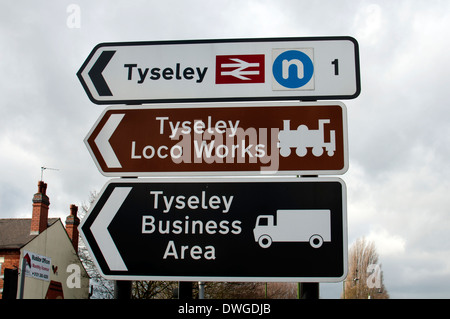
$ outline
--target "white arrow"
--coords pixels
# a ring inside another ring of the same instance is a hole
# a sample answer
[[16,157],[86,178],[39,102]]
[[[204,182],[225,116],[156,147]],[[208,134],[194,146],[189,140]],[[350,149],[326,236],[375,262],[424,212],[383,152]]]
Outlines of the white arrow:
[[108,168],[120,168],[122,167],[114,151],[109,142],[109,140],[125,115],[126,114],[112,114],[107,121],[94,141],[98,148]]
[[132,189],[132,187],[116,187],[113,191],[97,216],[91,227],[91,231],[101,251],[108,266],[111,271],[119,271],[128,270],[108,230],[108,227],[128,195]]
[[231,60],[237,62],[235,63],[220,64],[222,68],[233,68],[231,67],[237,68],[231,71],[223,71],[222,70],[221,75],[228,75],[233,76],[242,80],[251,80],[243,75],[258,75],[259,71],[258,70],[254,71],[243,71],[246,69],[252,67],[259,67],[259,63],[249,63],[240,59],[235,58],[231,59],[229,59]]

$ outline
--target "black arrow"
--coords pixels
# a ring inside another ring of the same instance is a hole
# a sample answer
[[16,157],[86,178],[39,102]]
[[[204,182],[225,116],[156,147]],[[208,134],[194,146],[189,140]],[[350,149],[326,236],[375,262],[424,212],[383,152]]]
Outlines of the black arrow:
[[103,51],[91,69],[88,73],[89,76],[97,91],[100,96],[111,96],[113,95],[108,86],[102,74],[103,71],[115,53],[117,51]]

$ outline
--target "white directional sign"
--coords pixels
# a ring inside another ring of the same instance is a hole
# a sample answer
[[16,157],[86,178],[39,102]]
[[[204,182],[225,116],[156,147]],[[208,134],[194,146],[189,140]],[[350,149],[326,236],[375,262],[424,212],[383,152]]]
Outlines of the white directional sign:
[[106,185],[80,225],[80,233],[104,278],[116,280],[234,281],[334,282],[344,280],[347,270],[347,241],[346,190],[344,182],[337,178],[263,178],[211,179],[151,179],[122,179],[112,180]]
[[103,43],[96,46],[83,64],[77,74],[89,98],[96,104],[135,104],[169,102],[189,102],[279,100],[300,100],[349,99],[357,97],[360,92],[359,53],[357,40],[350,37],[313,37],[307,38],[236,39],[141,42]]

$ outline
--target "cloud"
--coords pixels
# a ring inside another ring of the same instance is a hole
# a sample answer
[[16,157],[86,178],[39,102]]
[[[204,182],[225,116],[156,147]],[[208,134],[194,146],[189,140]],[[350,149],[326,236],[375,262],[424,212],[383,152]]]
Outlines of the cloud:
[[377,44],[381,36],[380,33],[383,29],[383,25],[384,21],[383,13],[380,5],[376,4],[370,4],[363,7],[356,13],[354,20],[354,27],[356,30],[355,34],[358,40],[364,42],[365,44],[372,45]]
[[380,258],[400,254],[405,252],[405,239],[398,235],[394,235],[390,234],[386,229],[377,229],[371,231],[366,237],[367,240],[376,243],[376,248]]

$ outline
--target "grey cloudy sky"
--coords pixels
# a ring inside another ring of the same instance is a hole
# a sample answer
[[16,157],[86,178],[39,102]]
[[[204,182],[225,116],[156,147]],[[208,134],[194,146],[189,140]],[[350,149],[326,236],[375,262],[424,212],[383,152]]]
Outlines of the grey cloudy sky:
[[[386,287],[392,298],[450,298],[450,164],[449,76],[450,62],[448,58],[450,19],[450,2],[433,0],[359,1],[300,1],[296,0],[252,1],[243,0],[187,1],[177,0],[147,1],[28,1],[2,1],[0,10],[0,218],[31,217],[31,196],[36,192],[42,166],[60,169],[43,171],[51,203],[49,215],[64,218],[69,212],[69,205],[87,203],[91,191],[99,191],[108,179],[99,173],[82,141],[104,108],[89,101],[75,74],[95,45],[102,42],[269,37],[294,37],[347,35],[358,39],[360,49],[362,89],[358,99],[345,101],[348,112],[350,169],[343,177],[348,189],[348,235],[350,244],[363,235],[375,242],[379,253]],[[343,284],[321,284],[322,298],[339,298]],[[80,9],[80,26],[73,25],[71,3]]]

